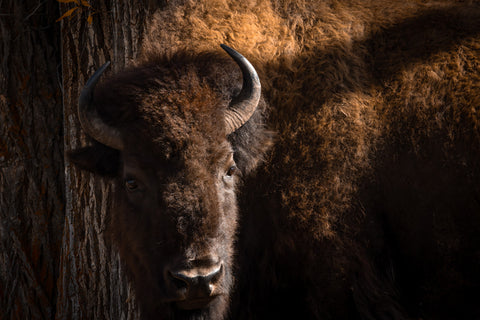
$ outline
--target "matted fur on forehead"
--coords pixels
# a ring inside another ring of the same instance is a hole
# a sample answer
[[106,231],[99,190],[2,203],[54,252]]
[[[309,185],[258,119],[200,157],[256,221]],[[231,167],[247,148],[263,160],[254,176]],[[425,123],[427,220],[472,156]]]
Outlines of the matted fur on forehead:
[[106,122],[120,129],[123,136],[126,148],[147,149],[148,153],[161,154],[167,158],[190,145],[200,150],[212,145],[218,145],[225,139],[223,114],[230,101],[240,90],[241,76],[237,66],[229,58],[211,53],[199,54],[192,56],[182,52],[169,58],[161,57],[129,70],[111,78],[98,86],[94,99],[97,109]]
[[[124,144],[124,151],[144,155],[156,160],[163,160],[178,164],[178,156],[189,146],[196,151],[198,157],[212,155],[208,148],[224,146],[225,134],[224,111],[234,97],[239,94],[243,83],[240,68],[225,52],[184,53],[180,52],[169,56],[152,56],[145,62],[102,81],[96,87],[93,102],[103,120],[121,132]],[[234,152],[234,158],[238,168],[245,174],[253,170],[261,162],[266,151],[272,144],[272,134],[265,126],[264,117],[267,107],[265,100],[261,98],[258,107],[250,119],[240,128],[228,136],[228,140]],[[110,175],[118,173],[118,164],[117,153],[104,146],[102,153],[111,154],[108,163],[103,163],[104,157],[94,152],[91,157],[80,157],[89,150],[77,151],[76,163],[86,169]]]
[[201,83],[194,73],[190,71],[185,77],[181,78],[175,87],[165,87],[145,95],[138,106],[139,116],[125,127],[129,129],[124,134],[125,148],[134,149],[144,147],[149,148],[145,152],[163,156],[167,161],[187,149],[191,151],[196,150],[197,156],[201,156],[203,152],[226,141],[223,116],[224,107],[228,102],[219,98],[219,95],[204,83]]

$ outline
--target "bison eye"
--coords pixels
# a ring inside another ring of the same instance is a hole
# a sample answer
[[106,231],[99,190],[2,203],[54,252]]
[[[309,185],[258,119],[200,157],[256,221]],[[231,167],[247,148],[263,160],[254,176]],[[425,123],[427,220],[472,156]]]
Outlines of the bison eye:
[[234,165],[230,167],[227,172],[226,175],[230,177],[237,173],[238,169],[235,165]]
[[136,180],[134,179],[126,179],[125,182],[125,186],[126,190],[132,192],[137,190],[138,188],[138,184]]

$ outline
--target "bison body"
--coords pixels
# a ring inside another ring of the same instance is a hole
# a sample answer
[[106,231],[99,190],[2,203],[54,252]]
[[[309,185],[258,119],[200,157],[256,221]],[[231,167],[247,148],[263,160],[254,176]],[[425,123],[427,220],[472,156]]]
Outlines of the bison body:
[[[104,128],[119,144],[109,144],[109,139],[72,153],[71,159],[84,168],[112,177],[116,183],[116,207],[112,209],[111,235],[132,276],[143,315],[147,318],[183,319],[266,318],[365,319],[472,319],[480,317],[477,301],[480,284],[480,70],[480,5],[473,3],[406,1],[257,1],[172,2],[151,19],[139,64],[97,85],[90,102]],[[262,84],[262,97],[255,103],[256,109],[237,127],[227,120],[232,105],[254,99],[243,90],[248,85],[246,67],[222,53],[219,44],[224,42],[239,50],[254,66]]]

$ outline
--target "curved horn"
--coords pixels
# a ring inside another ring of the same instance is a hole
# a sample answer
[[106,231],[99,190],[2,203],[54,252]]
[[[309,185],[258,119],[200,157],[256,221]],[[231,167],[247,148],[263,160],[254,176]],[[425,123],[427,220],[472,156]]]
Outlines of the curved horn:
[[232,48],[222,44],[221,47],[231,56],[241,69],[243,80],[243,85],[240,93],[231,102],[225,113],[226,133],[227,135],[235,131],[248,121],[256,109],[258,105],[261,93],[261,85],[257,74],[254,68],[248,60]]
[[118,130],[104,123],[100,117],[97,111],[92,104],[93,93],[96,85],[102,74],[111,62],[107,62],[92,75],[83,88],[79,98],[78,110],[78,116],[83,130],[91,137],[97,141],[110,147],[119,150],[123,150],[123,144]]

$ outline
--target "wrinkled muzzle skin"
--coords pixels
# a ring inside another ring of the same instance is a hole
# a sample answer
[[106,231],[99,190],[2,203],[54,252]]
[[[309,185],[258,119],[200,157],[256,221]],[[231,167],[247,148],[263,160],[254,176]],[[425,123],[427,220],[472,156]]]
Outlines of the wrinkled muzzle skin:
[[215,151],[216,166],[211,167],[211,161],[203,162],[197,158],[189,159],[187,155],[196,154],[195,150],[188,150],[177,156],[184,159],[182,165],[166,163],[162,166],[149,166],[130,154],[125,155],[123,161],[123,177],[116,189],[116,208],[112,223],[115,227],[112,231],[113,235],[120,247],[120,252],[133,276],[137,295],[145,318],[153,318],[160,315],[166,319],[223,319],[228,307],[229,297],[233,281],[232,270],[233,248],[237,223],[237,210],[235,192],[236,177],[231,149],[225,140]]

